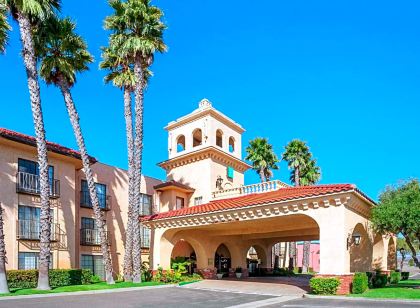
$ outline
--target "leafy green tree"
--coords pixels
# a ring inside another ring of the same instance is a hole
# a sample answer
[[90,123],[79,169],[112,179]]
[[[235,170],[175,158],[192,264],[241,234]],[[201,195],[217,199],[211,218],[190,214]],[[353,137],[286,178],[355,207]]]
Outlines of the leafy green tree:
[[90,165],[90,158],[87,151],[79,120],[79,116],[71,93],[71,89],[76,82],[76,74],[83,72],[88,70],[88,65],[93,62],[93,58],[87,50],[87,45],[81,36],[75,33],[76,25],[69,19],[60,19],[56,17],[51,17],[34,29],[34,35],[35,51],[40,64],[40,74],[47,84],[52,84],[58,87],[62,93],[69,117],[80,152],[83,166],[83,170],[85,174],[97,226],[99,231],[103,259],[107,284],[114,284],[112,272],[112,263],[105,228],[105,221],[102,211],[100,207],[93,175]]
[[140,187],[141,181],[143,138],[143,107],[145,80],[145,73],[147,69],[153,62],[155,52],[164,52],[167,48],[163,40],[163,33],[167,26],[162,21],[163,13],[158,7],[151,5],[151,0],[129,0],[125,1],[117,0],[110,0],[110,5],[113,10],[113,15],[109,16],[105,19],[105,29],[112,31],[109,44],[120,59],[127,59],[129,63],[133,63],[134,81],[134,91],[135,97],[134,112],[135,123],[134,128],[134,164],[135,168],[134,181],[134,195],[135,205],[133,209],[132,218],[133,245],[132,248],[133,282],[141,282],[141,249],[140,222],[138,218],[140,213],[141,201]]
[[408,180],[397,185],[387,187],[384,192],[381,193],[378,205],[372,209],[372,222],[376,231],[383,233],[402,234],[411,253],[416,266],[420,267],[420,263],[416,255],[418,248],[416,249],[412,240],[413,238],[417,240],[417,243],[420,243],[420,187],[418,179]]
[[49,199],[49,190],[48,167],[47,150],[39,84],[36,59],[32,34],[33,24],[42,23],[47,18],[55,13],[55,10],[59,9],[60,4],[60,0],[0,0],[0,4],[7,9],[18,23],[22,45],[22,56],[26,71],[30,99],[36,138],[38,162],[39,168],[39,180],[41,205],[40,218],[40,249],[38,267],[39,267],[38,284],[37,288],[43,290],[49,290],[49,268],[51,252],[50,244],[51,232],[51,219]]
[[249,145],[246,149],[247,155],[245,159],[251,162],[254,169],[260,178],[261,182],[269,181],[272,176],[272,170],[278,170],[279,168],[277,164],[279,160],[273,149],[272,145],[268,143],[268,138],[263,138],[257,137],[249,142]]

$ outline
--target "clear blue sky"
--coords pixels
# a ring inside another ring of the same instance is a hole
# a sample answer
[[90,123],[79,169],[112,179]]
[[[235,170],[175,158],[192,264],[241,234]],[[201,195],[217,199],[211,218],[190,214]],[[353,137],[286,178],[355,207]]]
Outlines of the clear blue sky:
[[[375,199],[386,184],[394,183],[401,179],[420,176],[420,25],[418,14],[420,7],[418,1],[316,1],[233,1],[161,0],[153,2],[164,10],[168,28],[165,37],[169,52],[157,57],[153,69],[155,74],[148,89],[145,102],[144,174],[164,179],[164,173],[155,163],[167,159],[167,136],[163,128],[168,122],[193,110],[201,98],[206,97],[220,110],[244,126],[247,130],[243,137],[244,148],[250,139],[259,136],[268,137],[280,156],[285,144],[293,138],[299,138],[308,142],[322,169],[322,183],[354,183]],[[126,168],[126,154],[122,94],[119,90],[103,83],[104,72],[99,71],[100,47],[107,44],[107,33],[102,29],[104,17],[111,12],[106,1],[63,0],[62,13],[71,17],[77,21],[79,33],[84,36],[96,60],[90,71],[80,76],[73,92],[79,110],[89,152],[103,162]],[[6,55],[0,57],[0,99],[1,105],[0,126],[33,135],[33,129],[25,73],[21,59],[17,25],[13,24],[14,29]],[[76,147],[61,95],[57,89],[42,85],[42,98],[48,139],[70,147]],[[276,177],[287,181],[289,172],[283,163]],[[248,172],[245,180],[249,183],[258,181],[253,171]]]

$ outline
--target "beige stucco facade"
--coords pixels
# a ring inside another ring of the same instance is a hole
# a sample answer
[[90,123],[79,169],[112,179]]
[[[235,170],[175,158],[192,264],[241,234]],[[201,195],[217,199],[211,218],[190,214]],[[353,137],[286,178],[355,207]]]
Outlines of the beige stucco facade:
[[[36,209],[40,207],[39,193],[31,191],[36,185],[36,175],[19,172],[19,162],[25,160],[30,164],[36,162],[36,148],[26,141],[32,137],[23,135],[25,140],[11,140],[0,136],[0,201],[4,210],[4,218],[5,238],[8,260],[7,269],[19,269],[19,254],[22,258],[23,253],[29,253],[30,259],[23,261],[24,266],[32,265],[34,258],[31,253],[39,253],[39,242],[38,238],[39,226],[37,219]],[[57,195],[50,198],[50,203],[53,214],[52,268],[82,268],[81,255],[101,256],[99,237],[94,229],[82,230],[82,219],[94,217],[93,209],[85,205],[81,184],[85,178],[83,173],[80,159],[49,150],[48,155],[49,165],[53,167],[54,173],[54,182],[57,187]],[[95,181],[106,186],[106,208],[103,212],[105,217],[115,274],[121,273],[124,254],[125,233],[128,205],[128,176],[125,170],[97,162],[92,164]],[[141,193],[150,196],[153,206],[154,196],[154,186],[162,182],[149,177],[143,177],[141,183]],[[19,208],[24,208],[31,215],[30,219],[19,217]],[[143,251],[143,260],[148,260],[148,238]],[[19,176],[28,176],[29,181],[20,184]]]

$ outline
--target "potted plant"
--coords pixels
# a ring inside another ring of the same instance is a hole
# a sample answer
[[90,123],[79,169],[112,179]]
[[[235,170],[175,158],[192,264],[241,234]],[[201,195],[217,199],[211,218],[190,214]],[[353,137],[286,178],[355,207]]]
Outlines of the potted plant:
[[220,272],[217,272],[216,277],[217,275],[217,279],[219,279],[219,280],[223,278],[224,273]]
[[238,268],[237,266],[235,270],[235,274],[238,280],[239,279],[242,277],[242,269],[239,265]]

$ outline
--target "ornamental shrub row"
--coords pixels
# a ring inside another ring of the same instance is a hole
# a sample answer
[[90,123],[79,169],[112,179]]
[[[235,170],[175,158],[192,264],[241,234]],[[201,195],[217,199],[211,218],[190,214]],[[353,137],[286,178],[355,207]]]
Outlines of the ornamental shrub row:
[[313,294],[326,295],[335,295],[337,291],[340,284],[340,282],[338,278],[315,278],[315,277],[310,279],[310,287]]
[[[92,279],[92,274],[90,270],[86,269],[53,269],[49,271],[49,279],[51,287],[59,287],[64,286],[75,285],[90,284]],[[37,288],[38,270],[8,270],[7,273],[7,277],[9,288],[19,288],[23,289],[30,288]]]
[[367,274],[362,272],[363,273],[355,273],[353,278],[352,287],[352,293],[355,294],[361,294],[365,292],[368,288],[368,278]]

